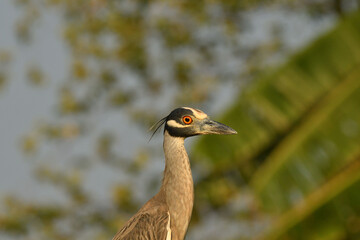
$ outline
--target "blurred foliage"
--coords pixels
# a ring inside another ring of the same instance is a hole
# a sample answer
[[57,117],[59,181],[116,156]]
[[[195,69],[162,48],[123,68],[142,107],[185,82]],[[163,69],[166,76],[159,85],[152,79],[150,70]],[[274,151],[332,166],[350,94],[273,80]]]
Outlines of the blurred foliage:
[[102,159],[106,159],[110,158],[113,153],[112,152],[112,148],[114,141],[114,137],[112,134],[106,133],[101,136],[100,137],[97,142],[97,146],[96,151],[98,156]]
[[27,43],[31,41],[31,35],[32,29],[36,22],[39,18],[40,17],[40,13],[38,8],[35,4],[31,4],[31,2],[26,0],[15,0],[17,1],[13,1],[20,6],[25,6],[23,15],[17,22],[15,28],[15,30],[19,40],[25,43]]
[[22,145],[22,151],[27,154],[35,153],[37,149],[37,139],[33,136],[24,136],[22,140],[21,147]]
[[[278,70],[259,79],[238,98],[237,102],[222,120],[238,130],[239,134],[231,138],[225,138],[220,142],[211,137],[203,138],[196,148],[197,159],[209,159],[213,164],[203,163],[213,167],[199,184],[215,183],[223,176],[229,176],[233,186],[241,184],[244,178],[250,184],[261,201],[264,210],[277,217],[269,227],[269,233],[264,233],[263,239],[358,239],[360,235],[359,221],[360,217],[359,201],[360,197],[358,189],[360,182],[359,153],[360,145],[360,117],[358,109],[360,102],[360,20],[360,14],[357,12],[338,24],[335,29],[317,40],[302,52],[293,57],[290,61]],[[198,201],[211,202],[211,195]],[[215,198],[227,199],[226,193]],[[233,172],[242,172],[241,177]],[[206,188],[197,190],[207,192]]]
[[[93,118],[115,108],[141,126],[147,126],[159,119],[159,113],[164,114],[164,108],[187,104],[204,106],[213,100],[212,93],[228,81],[247,83],[249,88],[241,95],[222,120],[239,131],[237,136],[218,137],[210,136],[198,143],[193,155],[201,169],[196,184],[196,199],[191,230],[195,230],[213,212],[233,223],[245,222],[254,227],[238,234],[238,239],[253,239],[256,234],[264,234],[264,239],[351,239],[359,234],[358,195],[355,190],[359,183],[358,142],[357,128],[360,117],[355,108],[359,105],[358,67],[359,63],[359,20],[357,15],[347,18],[347,1],[203,1],[183,1],[177,2],[130,0],[18,0],[14,2],[24,13],[15,26],[20,43],[31,44],[33,31],[46,10],[55,9],[62,14],[64,39],[70,51],[69,74],[58,90],[55,119],[35,125],[34,129],[23,137],[21,144],[24,153],[40,159],[49,158],[46,150],[51,143],[60,148],[58,156],[64,163],[69,156],[62,148],[64,143],[71,145],[85,138],[93,138],[94,146],[91,156],[72,156],[65,171],[49,163],[36,165],[35,171],[37,180],[54,187],[65,195],[65,201],[60,203],[31,203],[12,197],[3,199],[4,211],[0,212],[0,232],[15,239],[110,239],[117,230],[142,204],[129,182],[117,184],[109,195],[110,202],[98,203],[86,189],[86,173],[96,162],[136,176],[149,162],[151,151],[140,147],[134,158],[123,157],[113,146],[118,143],[115,134],[111,132],[94,133]],[[279,69],[264,76],[260,74],[274,56],[289,54],[280,38],[281,29],[274,27],[270,41],[249,47],[242,44],[242,34],[248,25],[242,13],[277,4],[289,11],[302,8],[314,17],[342,15],[346,18],[335,30],[322,37]],[[50,81],[39,66],[30,65],[27,76],[31,84],[40,85]],[[227,49],[231,58],[244,60],[227,65],[220,49]],[[7,80],[6,64],[0,65],[0,89]],[[0,62],[12,60],[10,53],[0,52]],[[154,183],[150,180],[141,184],[147,188],[154,188]],[[169,94],[168,103],[158,97]],[[264,232],[265,225],[269,225],[272,231]],[[318,225],[316,233],[308,231]],[[322,221],[325,215],[330,221]],[[267,223],[269,217],[276,220]]]
[[10,64],[12,60],[12,57],[10,52],[5,50],[0,49],[0,91],[3,89],[6,84],[8,77],[8,69]]
[[0,72],[0,89],[1,91],[4,86],[6,82],[6,75],[5,77],[4,73]]
[[39,67],[35,66],[33,66],[28,69],[27,76],[31,84],[37,86],[43,85],[45,81],[45,77],[44,74]]
[[[179,90],[175,98],[178,104],[199,104],[206,101],[211,97],[206,93],[218,87],[221,82],[213,79],[224,79],[237,80],[240,75],[247,78],[257,73],[256,69],[261,69],[267,61],[267,55],[279,51],[280,45],[267,43],[275,47],[271,50],[266,47],[258,46],[253,49],[245,49],[237,38],[243,27],[240,12],[257,5],[260,1],[255,1],[240,3],[236,1],[217,1],[209,3],[184,1],[180,3],[169,3],[161,1],[148,2],[144,1],[115,1],[91,0],[81,1],[47,0],[16,1],[25,11],[24,17],[18,21],[18,36],[25,42],[29,42],[32,28],[45,9],[51,7],[55,7],[63,11],[65,24],[63,34],[64,38],[70,49],[74,59],[71,65],[70,77],[85,84],[76,87],[88,92],[84,98],[91,96],[90,101],[97,101],[104,96],[114,95],[108,100],[115,105],[137,106],[136,99],[140,91],[149,91],[154,93],[149,102],[153,102],[159,92],[164,91],[168,88],[168,79],[173,79]],[[255,60],[247,70],[237,65],[230,75],[225,68],[214,67],[208,71],[209,66],[216,66],[218,59],[218,52],[214,46],[221,46],[225,44],[239,52],[251,52],[246,58]],[[63,113],[91,112],[95,104],[78,104],[90,99],[79,99],[75,100],[72,91],[74,87],[71,80],[64,88],[59,107]],[[28,78],[35,83],[41,82],[42,76],[40,69],[30,69]],[[135,81],[139,78],[143,83],[137,86],[137,90],[117,86],[127,81]],[[222,39],[205,32],[199,34],[198,29],[212,28],[223,33]],[[115,89],[109,89],[110,86],[117,87],[114,94]],[[165,60],[162,56],[168,56]],[[208,87],[205,91],[204,86]]]

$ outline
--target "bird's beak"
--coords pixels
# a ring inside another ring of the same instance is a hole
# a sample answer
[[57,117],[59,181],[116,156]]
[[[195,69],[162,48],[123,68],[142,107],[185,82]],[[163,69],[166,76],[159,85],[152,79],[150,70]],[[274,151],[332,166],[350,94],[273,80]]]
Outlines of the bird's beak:
[[205,119],[202,124],[201,126],[201,130],[200,134],[217,134],[226,135],[233,134],[237,134],[237,132],[233,129],[223,124],[209,119]]

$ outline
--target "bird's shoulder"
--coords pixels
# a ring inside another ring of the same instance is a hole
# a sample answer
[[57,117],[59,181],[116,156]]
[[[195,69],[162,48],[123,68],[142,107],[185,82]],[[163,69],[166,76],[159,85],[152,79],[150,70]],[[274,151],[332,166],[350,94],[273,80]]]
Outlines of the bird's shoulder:
[[113,240],[164,240],[171,240],[170,220],[170,216],[169,211],[167,205],[155,200],[147,202],[132,218],[130,218],[123,227],[123,228],[119,230],[117,234],[114,236]]

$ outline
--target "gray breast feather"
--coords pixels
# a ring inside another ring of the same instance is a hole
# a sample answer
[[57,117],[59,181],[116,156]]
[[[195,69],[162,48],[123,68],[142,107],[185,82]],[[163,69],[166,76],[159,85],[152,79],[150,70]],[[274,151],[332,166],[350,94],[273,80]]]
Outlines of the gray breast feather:
[[170,219],[170,215],[166,210],[164,212],[153,214],[146,212],[140,212],[131,218],[119,232],[114,236],[113,240],[171,240]]

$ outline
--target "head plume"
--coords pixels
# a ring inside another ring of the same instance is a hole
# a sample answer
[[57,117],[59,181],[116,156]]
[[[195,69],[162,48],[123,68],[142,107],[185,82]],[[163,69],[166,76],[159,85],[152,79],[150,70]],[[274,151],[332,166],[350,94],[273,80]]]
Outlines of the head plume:
[[158,130],[158,129],[162,127],[162,125],[166,122],[167,118],[168,117],[165,117],[163,118],[150,127],[149,131],[150,129],[150,131],[154,130],[154,131],[151,136],[149,140],[150,141],[155,134]]

